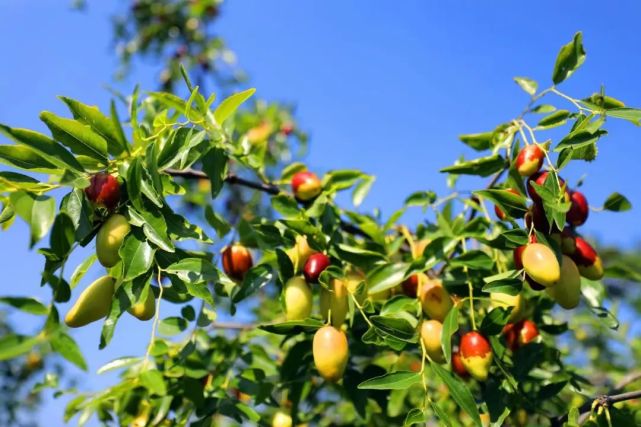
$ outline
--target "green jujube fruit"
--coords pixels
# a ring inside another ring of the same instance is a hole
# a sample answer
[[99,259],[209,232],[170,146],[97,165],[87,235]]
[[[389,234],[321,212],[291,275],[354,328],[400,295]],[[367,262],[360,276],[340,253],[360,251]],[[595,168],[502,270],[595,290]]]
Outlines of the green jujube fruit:
[[128,233],[132,230],[125,216],[118,214],[114,214],[108,218],[97,233],[96,242],[96,254],[99,261],[103,266],[109,268],[114,266],[121,260],[118,251]]
[[115,291],[115,280],[111,277],[107,276],[103,276],[92,283],[82,292],[64,319],[67,326],[75,328],[83,326],[107,316],[110,310],[113,296]]

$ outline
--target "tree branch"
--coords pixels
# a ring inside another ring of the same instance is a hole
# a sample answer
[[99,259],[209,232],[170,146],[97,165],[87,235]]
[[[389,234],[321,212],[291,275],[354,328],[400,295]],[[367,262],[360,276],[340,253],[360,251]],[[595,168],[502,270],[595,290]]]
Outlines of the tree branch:
[[[617,394],[601,395],[583,404],[578,410],[580,415],[578,421],[579,425],[585,422],[592,410],[593,405],[596,403],[596,407],[608,407],[614,404],[630,400],[641,398],[641,390],[634,391]],[[556,417],[551,420],[551,426],[554,427],[562,426],[568,419],[568,414],[561,415],[563,416]]]
[[254,329],[257,325],[252,324],[232,322],[214,322],[210,324],[210,328],[215,329],[235,330],[242,331]]
[[[264,192],[271,195],[277,195],[282,193],[281,189],[277,186],[273,184],[257,182],[251,181],[233,174],[229,174],[224,180],[227,184],[238,185]],[[171,176],[189,179],[200,179],[205,180],[210,178],[202,171],[191,169],[180,170],[168,168],[163,171]],[[348,233],[366,238],[370,236],[357,226],[340,219],[340,226],[342,230]]]

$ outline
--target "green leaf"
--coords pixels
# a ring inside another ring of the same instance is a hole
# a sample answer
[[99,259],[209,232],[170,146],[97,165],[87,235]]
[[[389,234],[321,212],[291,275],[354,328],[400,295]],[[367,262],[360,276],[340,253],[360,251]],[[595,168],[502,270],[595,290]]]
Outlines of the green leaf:
[[637,125],[641,125],[641,109],[631,108],[615,108],[611,109],[608,109],[605,114],[612,117],[624,119],[629,121]]
[[593,130],[581,129],[572,132],[561,140],[553,150],[557,152],[570,148],[575,150],[586,147],[595,143],[603,136],[607,134],[607,131],[602,129]]
[[162,373],[156,369],[153,369],[142,372],[139,377],[140,381],[143,386],[149,390],[150,394],[155,395],[163,396],[167,394],[167,390]]
[[74,156],[61,145],[53,140],[44,135],[37,132],[26,129],[12,128],[0,124],[0,132],[9,138],[18,143],[30,148],[50,163],[61,169],[70,169],[79,172],[83,172],[84,170],[81,164],[76,160]]
[[432,369],[437,375],[446,385],[450,391],[451,396],[454,400],[472,419],[476,426],[481,427],[482,425],[478,409],[473,396],[465,384],[451,373],[447,371],[437,364],[431,361],[430,365]]
[[482,133],[461,135],[460,134],[459,138],[462,142],[474,149],[478,151],[483,151],[487,150],[491,148],[494,132],[486,132]]
[[309,318],[302,320],[288,321],[279,323],[269,324],[264,324],[257,327],[260,329],[272,333],[282,335],[292,335],[302,333],[313,333],[320,328],[324,326],[324,323],[316,319]]
[[2,224],[12,219],[15,215],[15,211],[11,203],[4,203],[3,206],[2,210],[0,214],[0,224]]
[[366,175],[357,170],[335,170],[327,173],[323,178],[322,182],[324,190],[329,193],[341,191],[350,188]]
[[243,103],[248,99],[255,93],[255,89],[252,88],[247,90],[237,93],[227,98],[220,103],[214,112],[214,117],[217,124],[222,125],[226,119],[230,117],[239,107]]
[[69,335],[62,331],[59,331],[51,336],[50,341],[52,348],[67,360],[85,371],[87,370],[87,364],[76,342]]
[[64,96],[60,98],[68,107],[75,119],[89,126],[94,131],[106,140],[108,152],[116,157],[125,150],[121,136],[115,126],[113,121],[99,110],[97,106],[90,106],[73,99]]
[[489,293],[496,292],[515,296],[522,290],[523,282],[520,271],[511,270],[506,272],[500,273],[492,276],[486,277],[482,280],[486,283],[482,290]]
[[495,155],[479,158],[469,161],[461,162],[452,166],[441,169],[440,172],[461,175],[474,175],[484,177],[488,176],[503,169],[506,165],[505,159],[496,153]]
[[409,371],[398,371],[371,378],[358,384],[358,389],[371,390],[400,390],[409,388],[413,385],[421,382],[421,374]]
[[615,193],[610,194],[604,203],[603,209],[606,210],[618,212],[629,211],[632,207],[632,206],[628,199],[623,195],[617,192],[613,192]]
[[93,224],[93,213],[94,209],[86,198],[84,192],[77,188],[71,192],[64,196],[61,202],[60,211],[70,218],[74,227],[76,240],[83,246],[88,243],[86,239],[93,236],[93,233],[97,232]]
[[404,427],[409,426],[416,424],[424,424],[426,421],[425,414],[422,410],[417,408],[412,408],[407,414],[404,423]]
[[408,207],[414,206],[425,207],[430,205],[436,201],[436,194],[432,191],[419,191],[414,193],[413,193],[404,200],[404,205]]
[[522,217],[527,210],[526,198],[520,194],[515,194],[510,191],[503,189],[488,189],[486,190],[474,191],[473,194],[491,201],[498,205],[501,210],[511,217],[516,218]]
[[240,286],[234,288],[231,297],[233,303],[237,303],[243,300],[274,279],[274,273],[269,265],[265,264],[260,264],[250,269],[245,276]]
[[473,269],[477,269],[488,270],[492,269],[494,265],[494,261],[489,255],[484,252],[480,250],[471,250],[460,255],[454,258],[449,261],[450,266],[455,267],[467,267]]
[[123,267],[123,281],[131,280],[145,273],[151,268],[154,259],[155,249],[148,242],[137,235],[137,233],[132,232],[127,237],[118,251],[122,261]]
[[538,88],[538,83],[535,81],[529,78],[523,77],[515,77],[514,80],[524,91],[530,95],[535,95],[536,92]]
[[480,329],[484,335],[489,336],[496,335],[500,334],[504,326],[508,323],[512,309],[512,307],[508,308],[500,307],[496,307],[489,312],[483,319]]
[[271,198],[271,203],[272,207],[275,211],[279,213],[285,218],[297,218],[301,216],[301,210],[299,206],[297,201],[292,197],[288,195],[284,194],[280,194]]
[[549,113],[555,111],[556,107],[552,105],[546,104],[541,104],[534,107],[531,111],[532,113],[541,114]]
[[212,147],[203,158],[203,170],[209,178],[211,185],[211,197],[216,198],[222,189],[228,172],[228,157],[224,150],[216,147]]
[[10,199],[15,211],[21,218],[25,220],[30,227],[31,235],[30,246],[32,247],[41,239],[46,235],[52,225],[55,218],[55,201],[52,197],[44,196],[36,196],[32,194],[23,192],[17,192],[10,195]]
[[445,358],[448,364],[450,363],[451,359],[451,344],[452,340],[451,338],[458,330],[458,317],[459,311],[457,306],[453,306],[449,311],[446,316],[443,322],[443,326],[441,336],[441,346],[443,350]]
[[377,332],[385,336],[390,336],[399,340],[407,342],[416,342],[416,329],[405,319],[395,317],[377,316],[371,316],[370,319],[371,322],[377,330]]
[[0,162],[4,163],[17,168],[35,172],[48,173],[57,173],[60,171],[56,166],[45,159],[33,149],[26,146],[8,145],[0,145]]
[[208,223],[215,229],[217,234],[219,238],[222,238],[228,234],[231,229],[231,226],[227,220],[221,215],[214,211],[212,207],[208,204],[205,208],[205,218]]
[[159,328],[158,329],[160,334],[168,336],[172,336],[177,335],[181,333],[186,330],[188,326],[188,322],[183,318],[174,316],[163,319],[159,324]]
[[388,264],[384,264],[376,267],[368,273],[367,277],[368,289],[368,293],[372,295],[395,287],[403,281],[408,265],[404,263],[392,263]]
[[553,113],[541,119],[538,123],[537,127],[545,129],[549,129],[560,126],[566,123],[571,114],[568,110],[558,110]]
[[552,79],[554,84],[558,85],[572,75],[583,63],[586,55],[583,47],[582,32],[577,32],[572,41],[565,45],[561,48],[557,57],[553,72]]
[[211,262],[201,258],[185,258],[171,265],[165,269],[166,273],[175,275],[184,282],[200,283],[207,282],[213,282],[217,281],[219,276],[214,266]]
[[103,164],[107,164],[107,143],[104,138],[95,132],[89,127],[75,120],[59,117],[52,113],[44,111],[40,114],[40,118],[49,128],[54,138],[69,148],[73,152],[79,155],[85,155],[98,161]]
[[49,312],[48,308],[40,302],[33,298],[21,297],[0,297],[0,303],[8,304],[9,305],[24,312],[36,315],[47,315]]
[[375,176],[366,176],[356,185],[352,194],[352,202],[355,207],[360,206],[362,202],[370,190],[375,181]]
[[131,366],[138,363],[142,361],[141,357],[136,357],[124,356],[111,361],[102,366],[95,372],[99,375],[113,370]]
[[41,338],[38,336],[27,336],[10,334],[2,337],[0,337],[0,361],[3,361],[15,358],[30,351],[34,346],[41,342]]

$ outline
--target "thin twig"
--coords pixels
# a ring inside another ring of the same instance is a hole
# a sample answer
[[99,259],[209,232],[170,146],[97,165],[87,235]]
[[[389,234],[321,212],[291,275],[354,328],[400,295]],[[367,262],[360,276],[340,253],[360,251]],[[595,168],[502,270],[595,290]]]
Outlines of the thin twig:
[[[234,174],[229,174],[224,180],[226,183],[234,185],[239,185],[261,191],[271,195],[277,195],[283,193],[279,187],[273,184],[268,183],[256,182],[240,177]],[[202,171],[191,169],[178,170],[169,168],[164,170],[164,172],[172,176],[188,179],[209,179],[207,175]],[[366,238],[370,237],[367,233],[357,226],[340,219],[340,226],[342,230],[350,234]]]
[[[637,390],[629,392],[617,394],[608,394],[599,396],[583,404],[578,410],[580,414],[579,421],[579,426],[585,421],[594,408],[601,407],[607,408],[613,404],[635,399],[641,398],[641,390]],[[557,426],[561,426],[568,420],[568,413],[550,420],[553,427]]]
[[257,326],[254,324],[245,323],[231,322],[214,322],[210,324],[210,328],[214,329],[237,330],[242,331],[254,329]]

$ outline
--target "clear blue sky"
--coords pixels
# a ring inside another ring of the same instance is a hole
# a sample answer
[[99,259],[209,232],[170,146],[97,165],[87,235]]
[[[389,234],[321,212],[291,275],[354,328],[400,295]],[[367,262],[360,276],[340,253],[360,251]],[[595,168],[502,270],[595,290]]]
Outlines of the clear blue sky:
[[[334,168],[358,168],[379,177],[364,207],[381,207],[386,214],[399,207],[408,193],[429,188],[444,194],[444,176],[436,172],[462,154],[469,154],[457,140],[459,134],[488,130],[518,113],[528,100],[512,81],[513,76],[526,75],[548,85],[556,52],[578,30],[582,30],[588,56],[585,64],[562,89],[574,96],[585,96],[605,84],[607,92],[634,106],[641,106],[638,18],[641,14],[641,4],[633,1],[617,2],[615,6],[601,2],[531,2],[518,4],[511,1],[405,2],[316,2],[248,0],[226,4],[218,29],[250,75],[260,97],[296,102],[303,127],[311,131],[310,167],[321,172]],[[46,0],[37,1],[11,0],[3,2],[0,41],[3,59],[0,71],[0,122],[16,126],[45,130],[37,116],[42,109],[67,114],[55,96],[64,95],[106,107],[110,97],[103,85],[111,83],[116,61],[111,44],[110,14],[125,2],[90,1],[86,13],[71,12],[66,1]],[[641,131],[630,124],[610,121],[610,135],[601,141],[598,161],[592,164],[576,164],[564,175],[572,183],[585,174],[585,190],[591,203],[599,206],[613,190],[625,194],[637,208],[641,205],[641,191],[636,176],[641,156]],[[41,256],[28,250],[28,231],[19,223],[0,236],[0,266],[3,272],[0,294],[37,294],[47,300],[50,292],[38,289]],[[125,320],[119,328],[128,334],[118,334],[107,351],[97,352],[99,324],[73,332],[88,355],[91,372],[116,356],[142,354],[151,325]],[[583,232],[608,243],[631,246],[641,237],[637,210],[623,214],[593,213]],[[156,69],[152,64],[137,67],[132,78],[116,86],[128,92],[137,81],[146,89],[156,89]],[[58,401],[47,402],[41,420],[60,420],[63,407]],[[93,376],[81,388],[102,387],[113,379]],[[25,317],[15,317],[27,330],[36,324]]]

